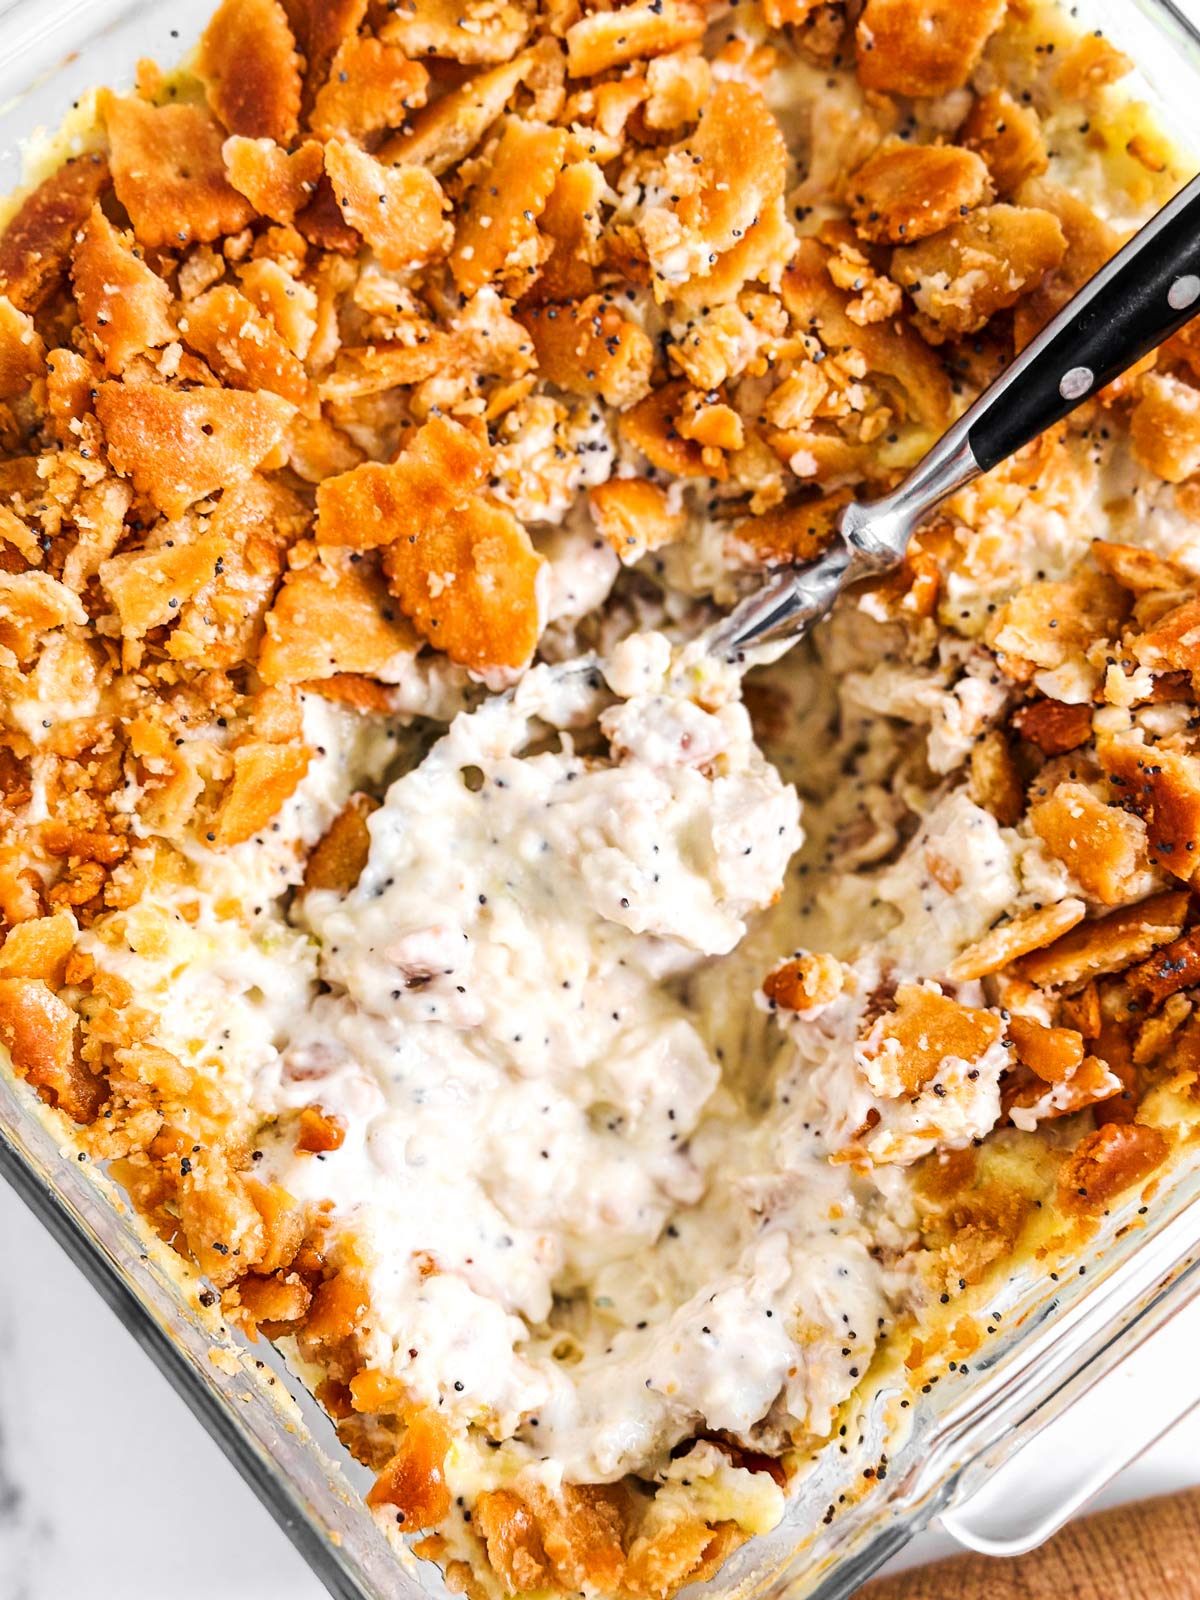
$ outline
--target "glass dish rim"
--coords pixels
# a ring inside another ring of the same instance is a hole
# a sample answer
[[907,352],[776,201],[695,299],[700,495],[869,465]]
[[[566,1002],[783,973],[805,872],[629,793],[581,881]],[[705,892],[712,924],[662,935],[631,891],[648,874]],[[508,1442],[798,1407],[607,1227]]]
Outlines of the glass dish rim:
[[[336,1600],[390,1600],[445,1593],[433,1569],[384,1536],[339,1467],[315,1441],[274,1375],[266,1375],[197,1299],[202,1280],[143,1226],[102,1175],[63,1156],[53,1117],[0,1063],[0,1174],[10,1182],[173,1385]],[[787,1569],[818,1541],[777,1530],[746,1545],[731,1569],[704,1587],[709,1594],[806,1593],[816,1600],[843,1600],[938,1513],[969,1496],[981,1479],[1185,1303],[1200,1294],[1200,1262],[1179,1238],[1200,1239],[1200,1164],[1166,1187],[1174,1203],[1088,1287],[1057,1296],[1062,1319],[1076,1309],[1076,1343],[1044,1382],[1000,1349],[981,1385],[939,1418],[923,1459],[893,1480],[887,1495],[871,1492],[869,1515],[849,1522],[850,1536],[797,1574]],[[185,37],[162,52],[179,54],[214,0],[7,0],[0,12],[7,49],[0,65],[0,134],[9,135],[19,102],[81,60],[85,46],[153,13],[155,33],[178,35],[166,25],[177,20]],[[1200,80],[1200,27],[1172,0],[1123,0],[1155,31],[1162,46],[1181,48],[1191,78]],[[1112,1328],[1088,1319],[1089,1296],[1122,1272],[1132,1285]],[[0,142],[0,194],[14,187],[16,149]],[[104,81],[111,68],[98,64],[84,87]],[[148,48],[138,48],[127,56],[127,77]],[[996,1396],[988,1407],[978,1400],[990,1381]],[[1157,1256],[1148,1247],[1161,1237],[1167,1242]]]

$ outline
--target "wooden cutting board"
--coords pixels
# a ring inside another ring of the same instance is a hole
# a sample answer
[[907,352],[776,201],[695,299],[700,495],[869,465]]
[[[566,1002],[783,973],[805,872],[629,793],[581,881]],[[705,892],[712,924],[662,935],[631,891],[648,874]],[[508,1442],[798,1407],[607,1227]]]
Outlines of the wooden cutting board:
[[1000,1561],[971,1555],[955,1558],[870,1584],[858,1592],[854,1600],[1200,1600],[1200,1488],[1099,1513],[1071,1524],[1040,1550],[1012,1560]]

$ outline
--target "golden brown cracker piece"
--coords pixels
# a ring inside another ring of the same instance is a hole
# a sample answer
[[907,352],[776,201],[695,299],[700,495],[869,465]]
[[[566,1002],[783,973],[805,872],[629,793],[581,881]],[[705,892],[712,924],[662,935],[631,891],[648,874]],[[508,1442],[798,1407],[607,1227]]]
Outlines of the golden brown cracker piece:
[[20,311],[36,311],[57,288],[66,273],[77,231],[86,220],[99,196],[111,184],[107,158],[98,150],[75,157],[53,171],[24,199],[0,237],[0,289]]
[[1080,923],[1052,943],[1021,958],[1016,964],[1016,972],[1041,987],[1075,990],[1084,986],[1093,977],[1122,971],[1179,936],[1187,912],[1188,896],[1184,891],[1168,891],[1094,920]]
[[525,529],[507,510],[476,497],[446,514],[442,519],[386,546],[382,563],[391,589],[422,636],[456,663],[477,671],[523,668],[532,656],[540,631],[538,578],[545,561],[534,550]]
[[0,398],[9,399],[29,392],[34,381],[42,376],[45,369],[45,346],[32,318],[17,308],[7,296],[0,296]]
[[661,385],[622,414],[619,424],[620,436],[634,448],[642,453],[653,466],[676,476],[703,476],[707,474],[700,446],[680,435],[674,424],[689,388],[685,381],[676,380]]
[[681,510],[672,510],[667,490],[643,477],[611,478],[589,490],[588,499],[594,523],[618,555],[623,564],[631,565],[648,552],[671,542],[681,535],[686,521]]
[[222,153],[224,135],[215,120],[199,105],[173,103],[155,107],[133,97],[118,97],[105,90],[98,101],[109,139],[113,185],[131,220],[138,242],[148,247],[175,247],[195,241],[208,241],[243,228],[254,214],[249,203],[227,180]]
[[893,1005],[861,1048],[866,1075],[877,1093],[893,1096],[918,1092],[935,1078],[948,1058],[954,1057],[970,1064],[976,1060],[1001,1036],[1001,1020],[994,1012],[964,1005],[930,987],[903,983],[897,990]]
[[438,177],[475,149],[486,132],[502,114],[516,89],[529,72],[532,57],[528,54],[478,74],[425,107],[409,120],[408,130],[399,133],[379,148],[379,158],[389,163],[408,162],[422,166]]
[[284,803],[295,791],[307,770],[313,754],[307,747],[295,743],[283,744],[266,741],[253,741],[237,747],[233,753],[233,774],[211,819],[206,838],[219,850],[245,841],[268,825]]
[[1092,707],[1088,704],[1066,704],[1048,699],[1040,699],[1017,709],[1012,718],[1012,725],[1021,737],[1036,745],[1045,755],[1053,756],[1068,752],[1088,742],[1092,732]]
[[452,224],[445,219],[449,204],[436,178],[424,168],[407,163],[389,168],[361,149],[340,140],[332,140],[325,146],[325,166],[339,209],[347,224],[359,233],[387,269],[408,270],[423,266],[447,252],[453,235]]
[[602,227],[602,199],[607,185],[603,170],[594,160],[575,161],[561,169],[540,218],[540,231],[554,245],[535,282],[530,287],[530,296],[541,303],[581,300],[593,292],[595,285],[595,267],[600,255],[599,241]]
[[919,311],[918,325],[932,343],[978,331],[996,312],[1013,305],[1062,262],[1067,250],[1067,239],[1057,220],[1049,211],[1001,204],[979,208],[965,219],[919,243],[899,248],[893,253],[889,275],[910,293]]
[[342,137],[360,141],[385,129],[396,129],[406,124],[410,113],[421,108],[426,102],[429,73],[420,63],[409,59],[401,49],[367,36],[355,36],[342,43],[334,59],[328,80],[318,93],[308,122],[313,132],[324,139]]
[[119,233],[96,205],[78,235],[71,266],[73,290],[81,319],[111,373],[120,374],[134,356],[165,346],[176,336],[171,310],[172,296],[168,284],[146,264],[131,235]]
[[156,549],[124,552],[101,563],[99,570],[100,580],[116,608],[124,638],[139,639],[149,630],[176,621],[183,604],[214,577],[223,559],[227,546],[223,537],[210,534],[187,540],[182,529],[179,535]]
[[942,95],[965,84],[989,37],[1002,24],[1007,0],[972,0],[968,5],[956,0],[867,0],[856,29],[858,77],[865,88],[893,94],[921,97]]
[[954,145],[921,145],[898,140],[881,148],[847,180],[850,213],[859,236],[873,243],[914,243],[950,225],[971,209],[991,198],[992,184],[985,162],[974,152]]
[[947,968],[947,976],[956,982],[973,980],[1001,971],[1022,956],[1043,948],[1080,923],[1086,914],[1084,901],[1069,897],[1052,905],[1021,914],[995,927],[961,952]]
[[1151,472],[1170,483],[1180,483],[1200,470],[1200,391],[1176,376],[1149,371],[1139,380],[1138,393],[1129,420],[1129,435],[1135,458]]
[[367,824],[371,814],[378,806],[378,802],[362,792],[353,795],[319,840],[306,862],[303,883],[304,891],[331,890],[345,895],[356,885],[367,863],[370,847],[370,834]]
[[1049,157],[1038,112],[1030,105],[1021,103],[1004,89],[994,88],[977,97],[957,138],[962,146],[977,153],[986,164],[997,195],[1007,199],[1028,179],[1040,176],[1048,167]]
[[328,77],[333,59],[343,44],[357,34],[367,14],[369,0],[282,0],[297,45],[306,62],[303,104],[311,107],[316,94]]
[[229,182],[261,215],[286,225],[314,201],[324,170],[324,150],[317,141],[306,141],[291,153],[269,139],[232,136],[224,141],[222,153]]
[[304,683],[343,674],[386,674],[415,656],[420,642],[409,623],[391,602],[380,575],[364,562],[338,566],[316,561],[287,574],[267,618],[258,663],[259,670],[266,683]]
[[96,411],[105,433],[109,457],[114,467],[169,516],[179,516],[188,506],[217,490],[246,480],[281,440],[294,407],[275,394],[250,394],[217,389],[173,390],[159,385],[132,387],[110,381],[101,386],[96,396]]
[[511,0],[407,0],[407,4],[393,8],[379,29],[381,39],[400,48],[408,57],[439,56],[467,65],[485,65],[509,61],[522,47],[531,33],[534,21],[534,7]]
[[1147,746],[1132,734],[1098,739],[1097,758],[1123,804],[1138,814],[1146,822],[1152,860],[1176,877],[1192,883],[1200,872],[1200,757],[1161,746]]
[[537,269],[537,222],[555,185],[567,144],[567,131],[510,117],[495,149],[460,206],[450,264],[458,289],[470,296],[496,277],[527,276]]
[[18,923],[9,929],[0,948],[0,978],[40,979],[53,988],[60,988],[64,981],[67,959],[75,943],[77,932],[76,920],[67,912],[59,912],[49,917],[32,919]]
[[624,317],[610,296],[596,294],[576,304],[550,304],[520,314],[519,319],[531,335],[541,377],[562,390],[589,398],[597,396],[611,406],[623,409],[648,394],[655,347],[638,325]]
[[209,108],[228,133],[290,145],[298,130],[301,99],[300,62],[286,14],[278,0],[221,0],[201,39],[196,58],[196,72],[205,85]]
[[1145,824],[1136,816],[1103,801],[1082,783],[1068,781],[1058,784],[1052,793],[1029,808],[1029,824],[1053,856],[1061,860],[1089,897],[1107,906],[1125,901],[1148,868]]
[[453,1439],[445,1421],[427,1407],[411,1412],[399,1449],[386,1464],[366,1498],[368,1506],[396,1506],[403,1514],[403,1525],[407,1531],[428,1527],[443,1520],[450,1510],[451,1498],[445,1479],[444,1464]]
[[706,16],[703,7],[688,0],[634,0],[631,4],[612,11],[593,11],[571,24],[566,33],[568,73],[574,78],[586,78],[640,59],[660,55],[702,39],[706,28]]
[[31,1083],[42,1097],[80,1125],[92,1121],[109,1095],[106,1079],[91,1071],[76,1053],[77,1018],[71,1008],[41,980],[18,977],[4,977],[0,979],[0,1040],[10,1053],[14,1071]]
[[295,406],[310,413],[316,409],[315,389],[303,366],[269,319],[262,315],[248,299],[230,284],[222,284],[189,303],[179,325],[183,342],[203,356],[217,376],[231,388],[253,392],[263,391],[279,395]]
[[968,792],[973,802],[991,813],[1002,826],[1015,826],[1025,809],[1024,790],[1006,730],[990,727],[973,745],[968,763],[969,773]]
[[316,536],[319,543],[364,550],[414,536],[465,500],[486,481],[491,453],[473,432],[446,418],[435,415],[418,432],[396,461],[387,465],[369,462],[318,486]]
[[792,958],[770,972],[762,984],[763,993],[772,1006],[789,1011],[804,1012],[830,1004],[843,990],[845,979],[841,963],[830,954],[809,952]]
[[1134,1122],[1123,1124],[1110,1122],[1083,1136],[1067,1160],[1060,1174],[1057,1200],[1064,1211],[1092,1214],[1103,1212],[1122,1191],[1150,1176],[1165,1160],[1170,1150],[1169,1138],[1159,1129]]
[[784,501],[758,515],[742,519],[732,527],[729,537],[731,544],[738,549],[751,553],[756,561],[773,564],[784,562],[805,562],[816,558],[834,540],[839,515],[849,497],[845,491],[826,496],[802,497]]

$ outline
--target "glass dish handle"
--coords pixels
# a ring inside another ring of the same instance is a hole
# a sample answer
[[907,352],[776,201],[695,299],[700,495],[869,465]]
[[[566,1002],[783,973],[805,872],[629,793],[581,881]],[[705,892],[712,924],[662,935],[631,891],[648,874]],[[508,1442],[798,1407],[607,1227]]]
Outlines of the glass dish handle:
[[942,1514],[941,1525],[962,1546],[989,1556],[1013,1557],[1040,1545],[1074,1516],[1113,1479],[1200,1402],[1200,1366],[1195,1357],[1200,1338],[1200,1297],[1175,1309],[1072,1400],[984,1479],[969,1497]]

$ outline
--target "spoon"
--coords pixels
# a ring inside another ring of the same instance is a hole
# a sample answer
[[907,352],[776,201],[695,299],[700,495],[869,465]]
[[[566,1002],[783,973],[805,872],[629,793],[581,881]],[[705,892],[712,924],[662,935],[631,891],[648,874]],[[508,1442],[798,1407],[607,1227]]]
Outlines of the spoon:
[[867,502],[850,501],[840,513],[834,543],[816,561],[780,570],[709,630],[707,644],[712,653],[732,660],[769,647],[774,658],[804,636],[830,609],[843,587],[859,579],[888,572],[900,564],[914,530],[945,498],[1001,462],[1089,398],[1200,312],[1200,177],[1196,177],[1159,211],[1063,308],[888,495]]

